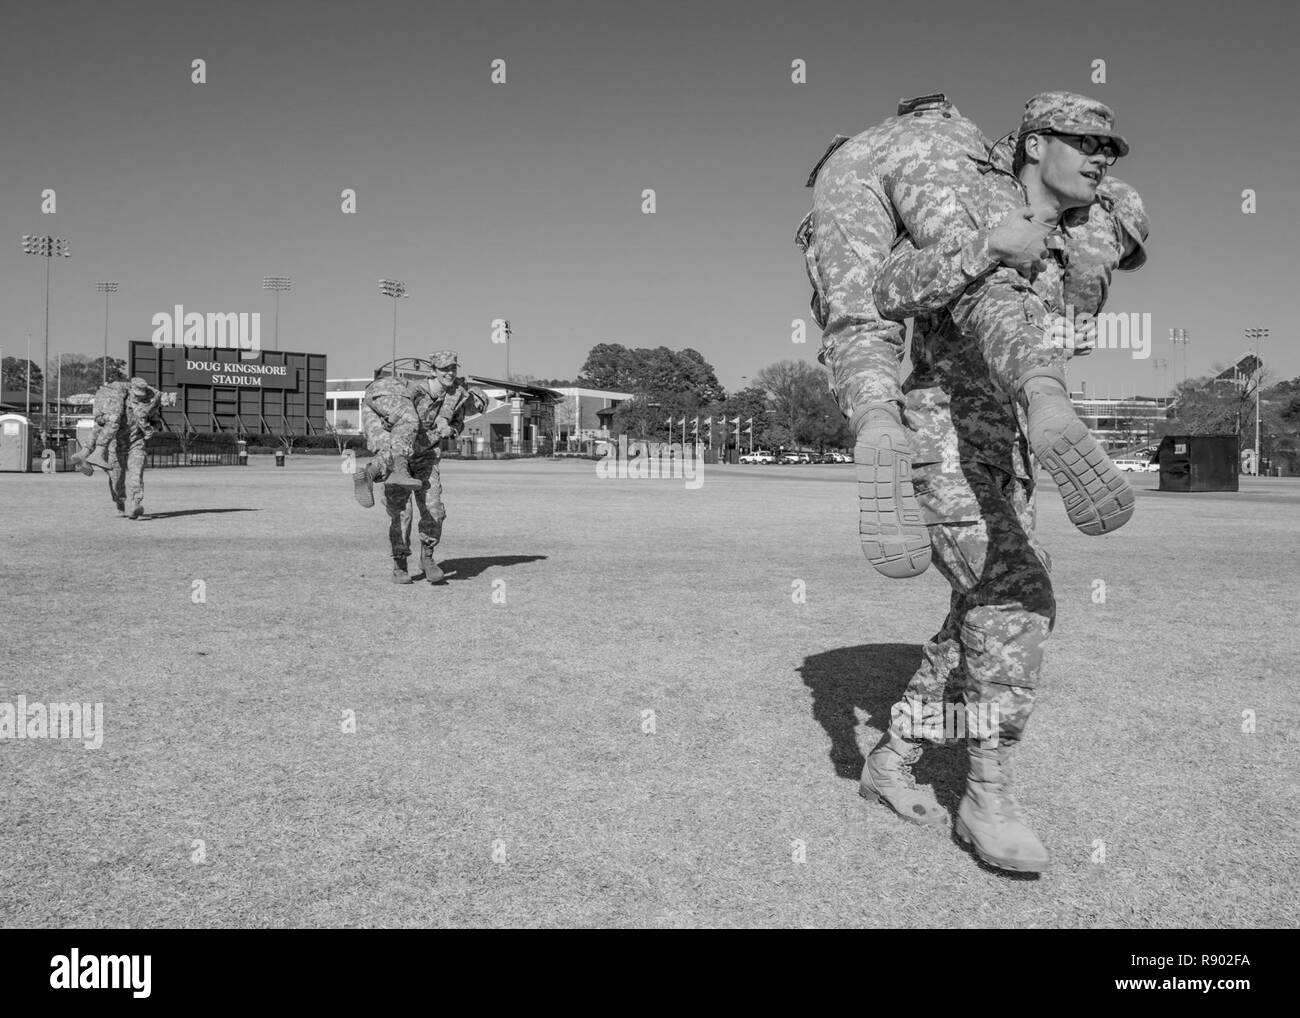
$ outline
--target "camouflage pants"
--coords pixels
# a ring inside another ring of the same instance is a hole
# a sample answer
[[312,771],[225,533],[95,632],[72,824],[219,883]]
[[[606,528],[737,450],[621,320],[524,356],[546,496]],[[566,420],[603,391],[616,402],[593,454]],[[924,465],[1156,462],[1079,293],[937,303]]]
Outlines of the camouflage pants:
[[[821,360],[831,369],[833,388],[846,414],[869,403],[902,402],[899,379],[903,348],[903,326],[880,315],[873,293],[881,269],[903,230],[919,249],[941,244],[954,249],[984,227],[993,226],[1022,201],[1014,192],[991,186],[969,156],[985,156],[987,143],[977,127],[945,102],[890,119],[845,143],[826,163],[815,182],[814,209],[799,231],[814,292],[814,315],[825,330]],[[1016,380],[1031,368],[1064,369],[1065,355],[1045,338],[1046,307],[1027,282],[1012,270],[998,269],[951,307],[960,330],[975,339],[994,378],[1008,392],[1013,392]]]
[[[962,717],[970,735],[976,735],[975,718],[995,718],[999,742],[1010,745],[1022,739],[1040,682],[1044,648],[1055,622],[1055,604],[1049,575],[1050,558],[1034,536],[1035,510],[1032,490],[1026,482],[980,463],[963,464],[970,485],[980,502],[982,517],[975,521],[931,523],[929,527],[935,565],[953,587],[949,612],[939,632],[924,646],[924,660],[891,713],[891,729],[906,739],[939,742],[963,734],[950,729],[942,734],[925,720],[943,716],[943,703],[963,702]],[[915,472],[936,469],[931,463]]]
[[429,450],[408,461],[411,476],[423,482],[423,487],[416,491],[391,485],[384,484],[385,505],[389,518],[389,537],[392,557],[406,559],[411,553],[410,539],[414,514],[413,507],[417,508],[420,516],[419,531],[421,543],[430,548],[436,547],[440,541],[446,512],[442,499],[442,490],[439,472],[439,454],[437,450]]
[[129,499],[132,505],[142,505],[144,489],[143,476],[146,457],[145,441],[142,435],[132,439],[126,431],[118,432],[115,440],[109,443],[106,454],[109,462],[108,481],[110,496],[115,503],[124,502]]
[[107,451],[114,438],[125,424],[125,408],[128,392],[128,385],[124,382],[115,382],[102,386],[95,394],[92,408],[94,421],[96,426],[91,441],[91,450],[97,447]]
[[394,456],[410,456],[414,453],[416,440],[421,428],[420,418],[405,383],[388,378],[381,378],[372,383],[367,390],[368,397],[387,419],[388,426],[368,407],[361,415],[368,446],[375,454],[375,465],[383,477],[391,472]]

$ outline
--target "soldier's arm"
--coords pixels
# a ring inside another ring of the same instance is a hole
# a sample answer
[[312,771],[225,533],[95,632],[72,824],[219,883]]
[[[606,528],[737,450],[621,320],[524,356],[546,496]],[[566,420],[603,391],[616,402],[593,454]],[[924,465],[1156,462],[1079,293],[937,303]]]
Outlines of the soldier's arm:
[[991,246],[992,229],[956,229],[941,242],[919,250],[907,237],[901,239],[889,256],[876,281],[873,296],[881,315],[895,321],[942,310],[954,302],[971,286],[998,268],[999,261]]

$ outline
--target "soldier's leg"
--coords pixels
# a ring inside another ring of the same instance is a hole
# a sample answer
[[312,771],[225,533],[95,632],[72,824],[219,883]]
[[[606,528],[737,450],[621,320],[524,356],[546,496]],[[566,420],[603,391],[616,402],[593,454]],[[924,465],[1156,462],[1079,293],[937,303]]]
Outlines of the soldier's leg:
[[[1070,521],[1087,535],[1114,532],[1131,518],[1135,504],[1131,487],[1078,416],[1068,395],[1064,368],[1069,355],[1053,329],[1046,305],[1028,282],[1012,269],[1001,268],[982,279],[949,307],[961,332],[974,338],[994,379],[1026,409],[1025,431],[1035,453],[1059,485]],[[904,117],[891,118],[880,129],[890,140],[882,146],[879,180],[913,243],[920,249],[972,236],[979,229],[994,226],[1014,210],[1002,191],[989,188],[969,156],[983,153],[980,132],[948,104],[937,102]],[[1109,273],[1105,267],[1089,264],[1084,271]]]
[[946,741],[944,725],[946,701],[960,696],[962,654],[960,642],[960,629],[964,600],[959,592],[953,591],[949,613],[940,630],[923,648],[923,662],[909,682],[902,699],[892,707],[889,723],[879,742],[867,755],[860,781],[860,794],[865,798],[885,803],[904,819],[922,825],[941,823],[948,818],[948,813],[937,801],[930,787],[915,785],[911,771],[924,742],[940,744]]
[[139,519],[144,513],[143,505],[144,489],[143,477],[146,457],[146,442],[143,436],[136,436],[129,441],[126,471],[126,499],[130,504],[128,510],[128,519]]
[[93,447],[84,459],[85,464],[109,470],[109,447],[122,427],[125,401],[125,388],[102,388],[96,395],[93,409],[96,428],[93,438]]
[[413,495],[420,514],[419,530],[421,545],[421,564],[426,581],[439,584],[445,577],[435,560],[435,549],[440,542],[446,511],[443,504],[438,455],[437,450],[431,450],[424,456],[414,461],[413,474],[423,482],[424,488]]
[[407,562],[410,552],[410,535],[412,518],[411,501],[411,490],[386,483],[383,487],[385,506],[389,519],[389,532],[390,550],[393,561],[393,581],[400,584],[409,584],[413,581],[407,572]]
[[109,465],[107,472],[110,496],[121,516],[126,516],[126,504],[125,475],[128,456],[128,445],[124,438],[120,437],[109,445],[107,458]]
[[1040,872],[1048,867],[1049,855],[1033,831],[1022,821],[1012,788],[1012,758],[1015,747],[1023,738],[1041,679],[1044,647],[1055,622],[1055,604],[1049,574],[1049,561],[1033,535],[1033,501],[1026,484],[989,469],[987,483],[975,486],[986,515],[974,529],[943,528],[952,545],[942,560],[956,565],[951,580],[969,587],[969,605],[962,620],[961,639],[968,682],[966,693],[969,765],[966,789],[955,825],[956,834],[989,864],[1014,871]]
[[884,575],[897,578],[919,575],[929,566],[929,540],[911,484],[911,441],[901,421],[902,396],[899,375],[904,339],[903,326],[880,317],[872,294],[875,278],[897,237],[897,223],[875,175],[878,147],[871,131],[844,144],[819,171],[815,184],[813,213],[801,226],[799,237],[814,290],[814,314],[824,330],[820,360],[831,370],[833,391],[857,435],[854,456],[858,484],[860,541],[871,564]]

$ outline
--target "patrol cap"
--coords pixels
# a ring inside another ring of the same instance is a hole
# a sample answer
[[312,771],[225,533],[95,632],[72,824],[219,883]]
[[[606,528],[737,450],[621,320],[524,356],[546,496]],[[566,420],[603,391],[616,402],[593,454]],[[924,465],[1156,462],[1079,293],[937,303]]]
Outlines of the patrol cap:
[[1034,132],[1052,132],[1074,135],[1091,135],[1111,138],[1116,144],[1121,156],[1129,154],[1129,144],[1115,130],[1115,113],[1105,104],[1080,94],[1062,91],[1038,93],[1027,102],[1019,131],[1019,138]]
[[458,356],[457,352],[449,350],[441,350],[430,353],[429,359],[434,368],[441,370],[453,369],[458,367]]
[[148,396],[151,391],[151,387],[143,378],[137,377],[133,377],[130,381],[130,391],[133,396],[142,397]]
[[1150,230],[1149,217],[1139,194],[1132,186],[1116,178],[1107,177],[1103,184],[1104,190],[1113,203],[1113,213],[1127,235],[1134,243],[1134,250],[1117,265],[1120,270],[1133,271],[1145,264],[1147,257],[1145,244]]

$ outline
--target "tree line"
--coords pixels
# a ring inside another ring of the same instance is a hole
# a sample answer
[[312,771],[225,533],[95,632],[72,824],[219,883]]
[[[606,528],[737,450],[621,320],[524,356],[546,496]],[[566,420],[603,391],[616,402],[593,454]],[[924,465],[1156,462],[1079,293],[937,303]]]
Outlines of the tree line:
[[753,448],[843,448],[852,443],[847,424],[829,391],[825,371],[803,361],[785,360],[758,370],[751,384],[731,394],[717,380],[714,368],[698,351],[689,348],[675,351],[663,346],[651,349],[604,343],[592,347],[575,383],[579,386],[630,393],[630,397],[618,406],[613,419],[612,432],[640,440],[667,440],[670,436],[669,418],[674,421],[670,434],[680,438],[680,419],[686,417],[689,427],[694,418],[726,419],[729,445],[735,442],[734,418],[741,418],[742,446],[749,448],[748,425],[753,420]]

